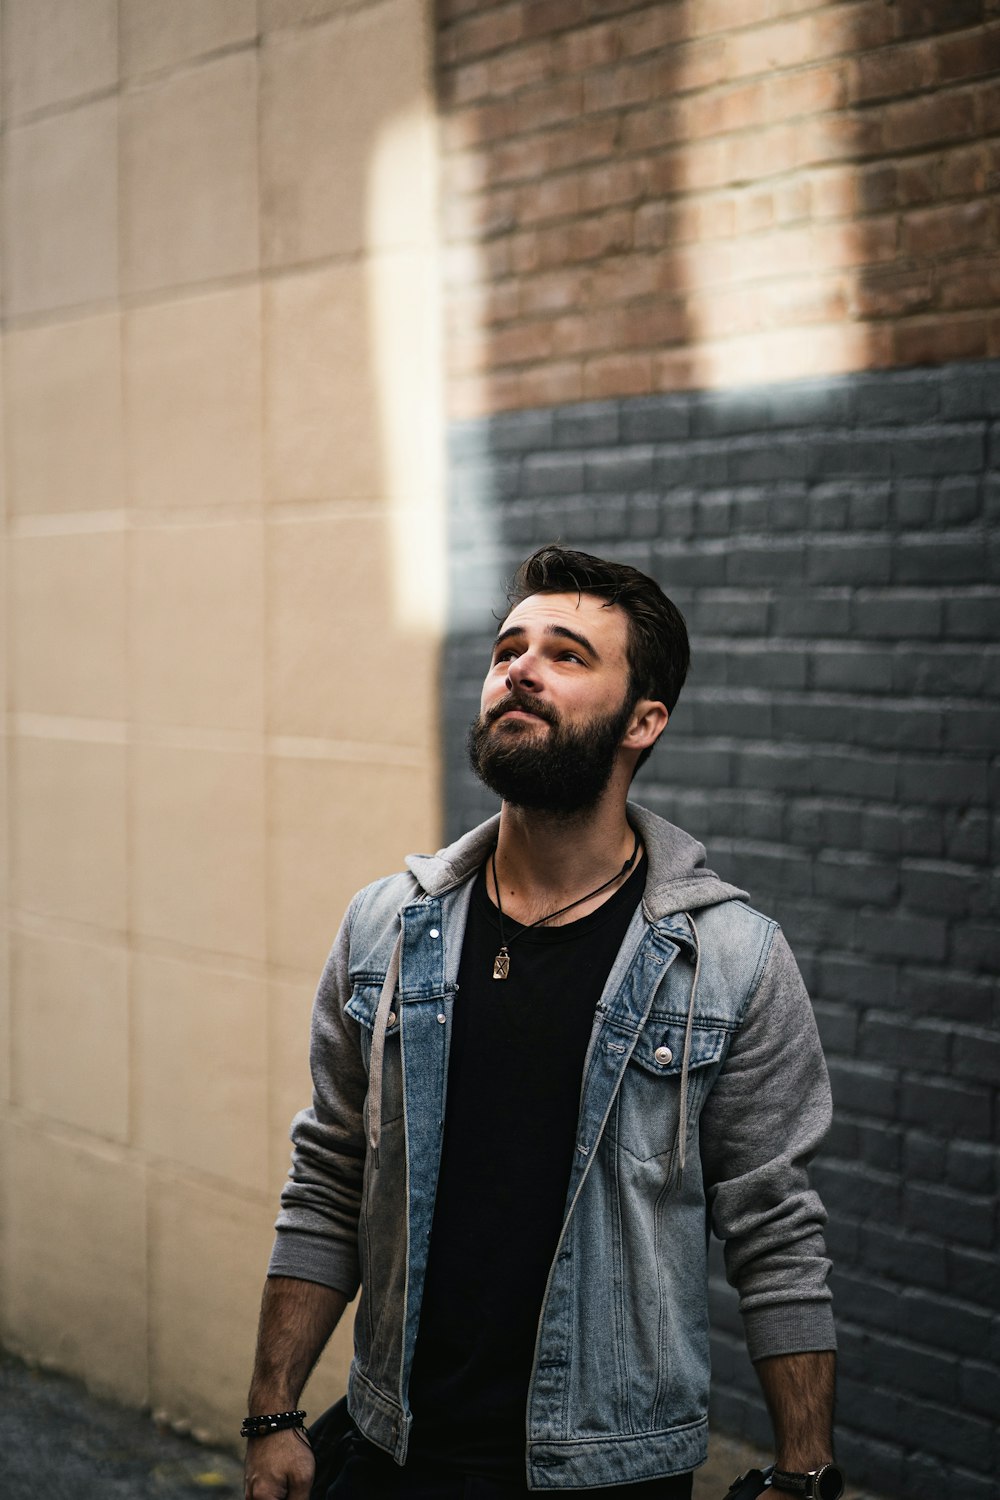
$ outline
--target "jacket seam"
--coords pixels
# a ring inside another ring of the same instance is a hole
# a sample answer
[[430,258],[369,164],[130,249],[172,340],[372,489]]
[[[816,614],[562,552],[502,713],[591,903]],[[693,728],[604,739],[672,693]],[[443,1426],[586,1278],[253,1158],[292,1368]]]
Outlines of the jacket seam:
[[779,925],[771,919],[764,919],[767,923],[767,930],[759,952],[756,970],[748,988],[747,994],[738,1012],[736,1023],[736,1030],[742,1024],[747,1012],[759,989],[771,950],[775,934]]

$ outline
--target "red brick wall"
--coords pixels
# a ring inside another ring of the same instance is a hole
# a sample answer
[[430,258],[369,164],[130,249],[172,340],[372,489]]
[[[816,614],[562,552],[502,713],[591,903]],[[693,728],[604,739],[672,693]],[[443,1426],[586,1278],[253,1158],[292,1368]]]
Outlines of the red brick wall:
[[437,61],[442,122],[450,386],[452,415],[658,391],[1000,355],[1000,0],[872,0],[819,4],[809,0],[506,0],[439,0]]

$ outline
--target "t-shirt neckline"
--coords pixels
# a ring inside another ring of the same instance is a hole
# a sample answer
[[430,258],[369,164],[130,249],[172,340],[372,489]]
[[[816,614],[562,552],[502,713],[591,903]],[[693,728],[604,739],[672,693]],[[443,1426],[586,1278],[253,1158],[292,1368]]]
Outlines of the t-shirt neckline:
[[[572,940],[591,931],[613,917],[626,904],[636,905],[641,896],[648,868],[647,856],[645,849],[626,882],[593,912],[555,927],[522,925],[505,914],[503,920],[505,938],[511,942],[516,936],[523,945],[545,944]],[[500,924],[497,907],[488,895],[486,873],[490,862],[488,858],[479,870],[473,892],[473,899],[499,936]]]

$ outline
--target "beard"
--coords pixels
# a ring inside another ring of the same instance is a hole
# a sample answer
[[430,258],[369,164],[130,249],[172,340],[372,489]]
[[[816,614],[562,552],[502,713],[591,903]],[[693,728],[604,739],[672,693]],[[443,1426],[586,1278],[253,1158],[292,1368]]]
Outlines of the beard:
[[[566,817],[586,811],[595,805],[609,784],[619,747],[633,707],[627,699],[614,713],[597,715],[579,727],[566,727],[548,704],[515,689],[474,720],[468,732],[467,746],[471,767],[484,784],[510,805]],[[550,725],[548,733],[519,722],[497,727],[499,717],[514,707],[533,713]]]

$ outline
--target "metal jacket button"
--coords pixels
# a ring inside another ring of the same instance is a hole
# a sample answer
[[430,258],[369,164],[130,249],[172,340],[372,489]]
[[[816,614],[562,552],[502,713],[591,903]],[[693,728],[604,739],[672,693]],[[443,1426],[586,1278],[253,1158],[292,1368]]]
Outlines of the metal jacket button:
[[660,1046],[655,1051],[654,1056],[656,1061],[665,1067],[673,1061],[673,1054],[670,1048],[666,1046]]

